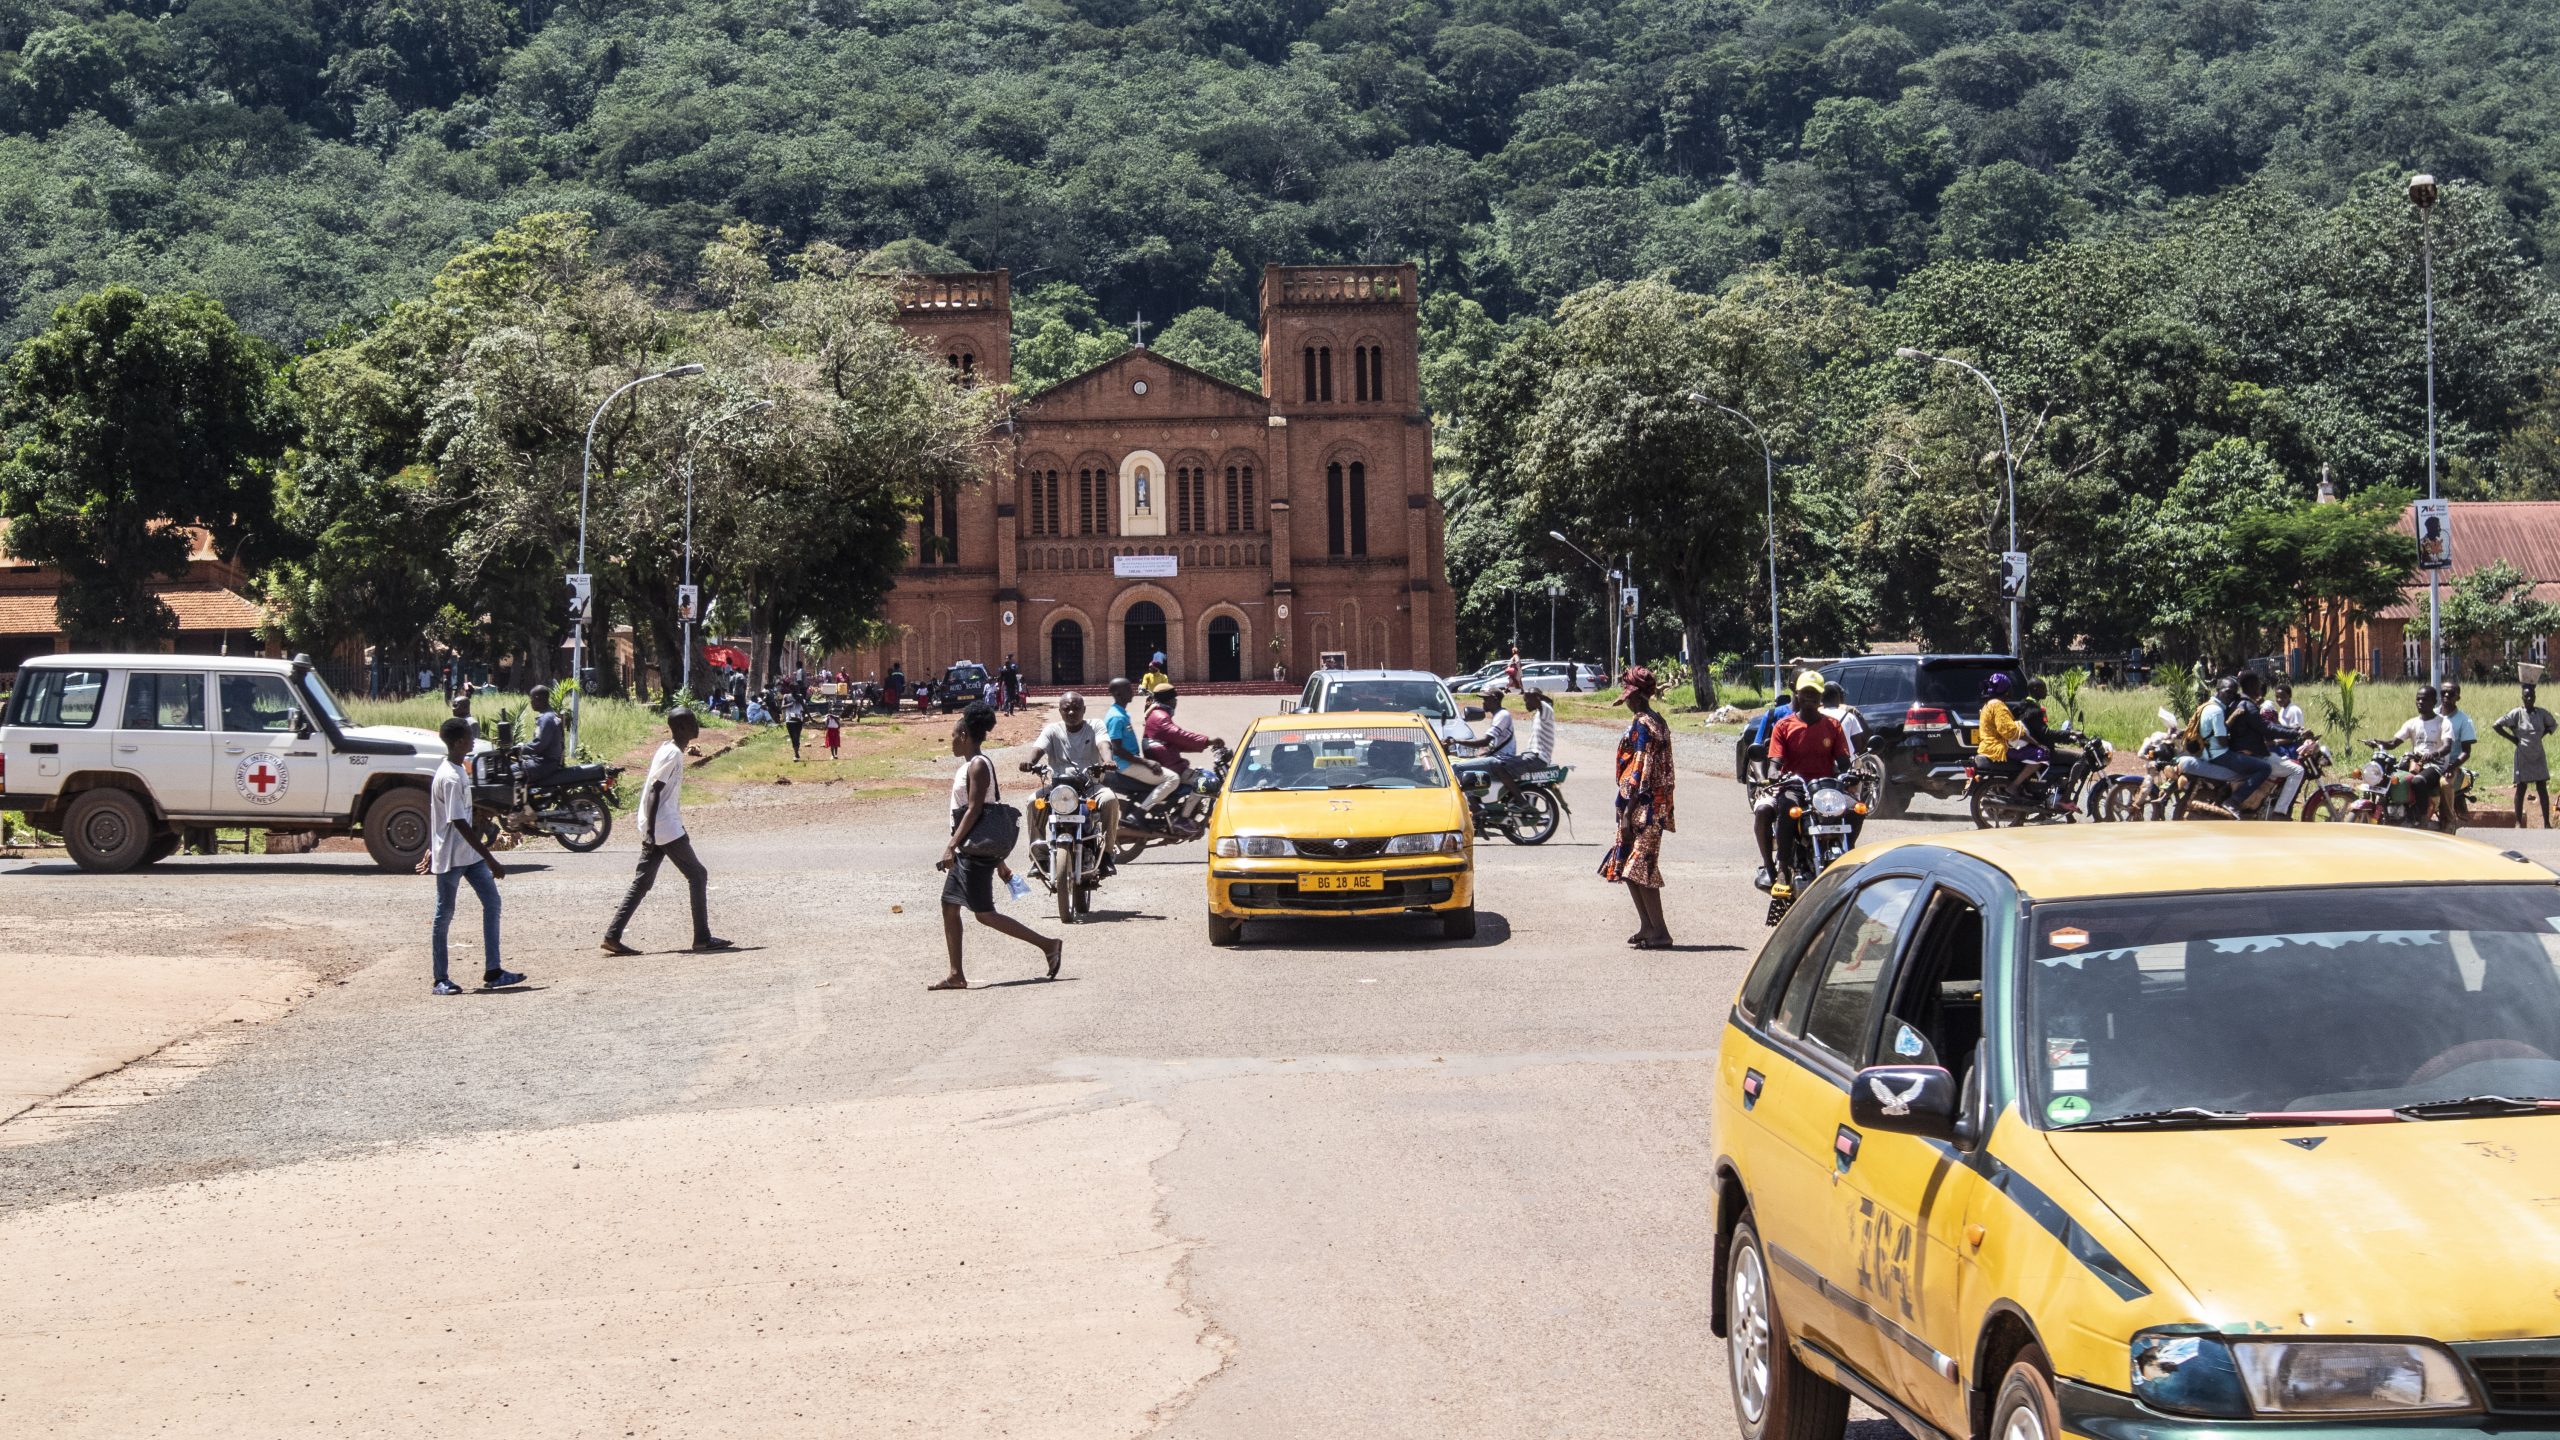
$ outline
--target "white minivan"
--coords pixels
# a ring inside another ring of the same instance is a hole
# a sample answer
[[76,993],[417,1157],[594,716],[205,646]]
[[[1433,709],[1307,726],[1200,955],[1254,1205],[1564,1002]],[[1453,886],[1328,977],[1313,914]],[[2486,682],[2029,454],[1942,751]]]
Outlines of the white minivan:
[[361,834],[374,861],[386,869],[411,869],[428,845],[427,786],[445,751],[436,734],[419,728],[354,725],[308,661],[171,654],[61,654],[33,657],[22,666],[0,728],[0,809],[21,811],[36,828],[61,834],[74,861],[90,872],[119,872],[167,858],[190,828],[244,827],[284,833]]

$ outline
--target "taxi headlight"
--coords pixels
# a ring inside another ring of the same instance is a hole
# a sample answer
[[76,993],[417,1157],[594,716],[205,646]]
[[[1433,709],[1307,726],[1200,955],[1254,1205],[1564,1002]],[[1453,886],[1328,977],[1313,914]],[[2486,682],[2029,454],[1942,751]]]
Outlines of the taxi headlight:
[[1384,853],[1391,855],[1458,853],[1464,841],[1459,832],[1445,831],[1398,835],[1388,842]]
[[1290,844],[1285,837],[1261,835],[1220,837],[1213,845],[1213,855],[1223,858],[1249,857],[1256,858],[1268,858],[1285,856],[1292,853]]
[[2471,1410],[2478,1405],[2460,1369],[2449,1354],[2431,1345],[2401,1341],[2232,1341],[2210,1334],[2145,1332],[2133,1338],[2132,1387],[2137,1397],[2155,1409],[2190,1415],[2230,1418],[2293,1416],[2361,1416]]

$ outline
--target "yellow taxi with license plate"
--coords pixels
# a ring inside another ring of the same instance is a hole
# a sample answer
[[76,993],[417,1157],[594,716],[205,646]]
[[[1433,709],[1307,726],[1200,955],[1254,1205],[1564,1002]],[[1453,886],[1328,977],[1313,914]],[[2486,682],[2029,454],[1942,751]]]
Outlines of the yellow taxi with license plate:
[[1713,1327],[1726,1341],[1736,1411],[1748,1440],[1836,1438],[1855,1396],[1925,1440],[2165,1440],[2169,1437],[2433,1437],[2560,1429],[2560,910],[2560,882],[2523,856],[2437,833],[2326,826],[2173,824],[1991,832],[1862,848],[1824,872],[1774,932],[1738,995],[1720,1046],[1713,1111],[1718,1246]]
[[1239,740],[1209,828],[1208,933],[1212,945],[1237,944],[1248,920],[1423,916],[1437,920],[1447,938],[1470,938],[1475,934],[1472,828],[1450,761],[1433,729],[1412,714],[1356,713],[1270,716],[1255,722]]

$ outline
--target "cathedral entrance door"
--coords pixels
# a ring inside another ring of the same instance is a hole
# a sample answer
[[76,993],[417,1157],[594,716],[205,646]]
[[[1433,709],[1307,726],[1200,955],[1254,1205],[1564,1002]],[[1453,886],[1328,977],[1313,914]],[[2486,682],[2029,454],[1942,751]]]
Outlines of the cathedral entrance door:
[[1052,685],[1077,686],[1084,684],[1084,641],[1080,625],[1072,620],[1059,620],[1052,629],[1050,636],[1049,678]]
[[1133,677],[1147,669],[1152,656],[1159,652],[1168,652],[1166,619],[1162,608],[1151,601],[1139,601],[1129,607],[1124,616],[1124,672]]
[[1241,637],[1239,624],[1234,617],[1221,615],[1212,619],[1207,628],[1207,679],[1211,682],[1235,682],[1242,680]]

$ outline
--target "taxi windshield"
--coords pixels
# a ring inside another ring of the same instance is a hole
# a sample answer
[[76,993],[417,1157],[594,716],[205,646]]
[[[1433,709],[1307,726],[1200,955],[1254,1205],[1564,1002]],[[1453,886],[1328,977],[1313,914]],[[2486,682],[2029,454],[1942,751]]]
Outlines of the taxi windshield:
[[2499,1097],[2560,1097],[2560,889],[2549,885],[2444,884],[2421,887],[2322,888],[2037,905],[2030,915],[2023,1009],[2030,1112],[2048,1126],[2212,1122],[2275,1112],[2380,1111]]
[[1343,680],[1325,688],[1320,709],[1331,712],[1355,712],[1414,713],[1435,721],[1451,719],[1455,713],[1445,687],[1436,680],[1410,679]]
[[1234,762],[1228,791],[1442,788],[1450,783],[1430,734],[1412,725],[1395,726],[1264,729],[1252,735]]

